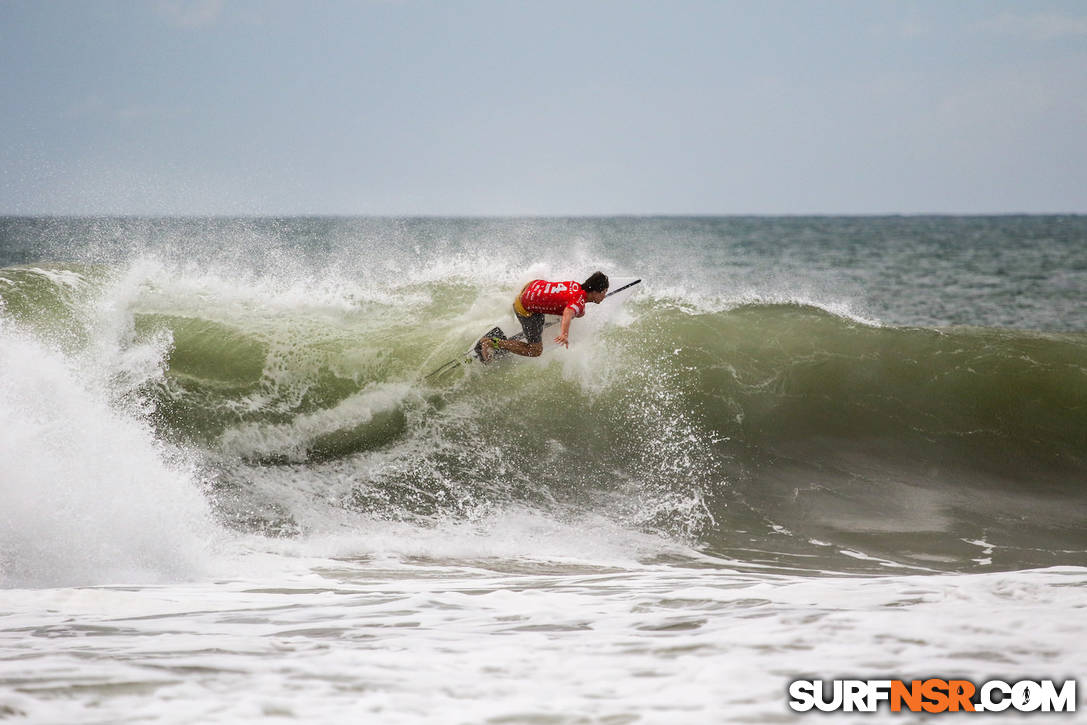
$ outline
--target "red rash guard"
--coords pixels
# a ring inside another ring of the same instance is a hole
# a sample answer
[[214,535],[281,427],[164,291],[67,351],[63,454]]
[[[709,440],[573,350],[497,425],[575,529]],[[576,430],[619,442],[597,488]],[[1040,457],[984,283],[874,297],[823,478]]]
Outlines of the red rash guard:
[[586,293],[579,283],[573,281],[557,282],[551,282],[544,280],[534,280],[525,287],[517,300],[528,315],[539,313],[561,316],[566,308],[574,309],[575,317],[582,317],[585,311]]

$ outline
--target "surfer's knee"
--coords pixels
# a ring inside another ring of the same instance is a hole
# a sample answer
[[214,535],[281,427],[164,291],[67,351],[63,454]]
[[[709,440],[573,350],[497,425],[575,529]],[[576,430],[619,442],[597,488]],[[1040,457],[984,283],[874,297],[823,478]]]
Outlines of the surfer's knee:
[[539,357],[542,353],[542,343],[537,343],[528,345],[528,356],[533,357]]

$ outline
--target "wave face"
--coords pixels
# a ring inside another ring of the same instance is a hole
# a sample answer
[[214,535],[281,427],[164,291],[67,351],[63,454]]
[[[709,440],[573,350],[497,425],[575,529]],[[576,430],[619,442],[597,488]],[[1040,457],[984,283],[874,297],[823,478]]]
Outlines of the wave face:
[[[154,437],[146,446],[108,440],[103,444],[143,451],[145,471],[149,445],[182,452],[196,461],[194,474],[222,524],[268,535],[297,535],[374,520],[402,521],[425,527],[444,520],[477,520],[496,510],[528,509],[569,521],[595,516],[750,566],[844,570],[1013,568],[1084,562],[1087,452],[1087,333],[1073,329],[1045,332],[1000,327],[893,324],[878,320],[851,300],[812,293],[819,284],[789,282],[727,296],[713,293],[722,265],[680,287],[670,261],[659,262],[666,274],[605,303],[576,322],[570,350],[548,349],[540,359],[465,366],[429,379],[425,375],[464,350],[495,321],[516,332],[508,304],[521,278],[552,275],[559,262],[521,269],[522,249],[430,241],[424,251],[404,246],[405,230],[382,256],[353,261],[318,220],[309,228],[327,248],[315,262],[312,242],[301,255],[271,244],[239,266],[240,251],[206,252],[206,270],[154,247],[106,255],[101,240],[77,261],[0,268],[1,334],[27,339],[67,365],[107,372],[110,412]],[[590,247],[559,250],[580,268],[607,267],[617,285],[630,267],[594,253]],[[84,436],[97,436],[91,418],[83,416]],[[685,235],[705,225],[691,221]]]

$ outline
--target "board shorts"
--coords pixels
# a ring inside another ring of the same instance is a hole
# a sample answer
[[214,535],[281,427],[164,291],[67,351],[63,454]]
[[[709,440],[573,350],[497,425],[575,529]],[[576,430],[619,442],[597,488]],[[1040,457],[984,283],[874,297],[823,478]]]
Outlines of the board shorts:
[[542,343],[542,333],[545,323],[545,315],[542,313],[536,313],[524,316],[517,310],[517,306],[514,305],[515,318],[520,322],[525,336],[526,342],[530,344],[538,344]]

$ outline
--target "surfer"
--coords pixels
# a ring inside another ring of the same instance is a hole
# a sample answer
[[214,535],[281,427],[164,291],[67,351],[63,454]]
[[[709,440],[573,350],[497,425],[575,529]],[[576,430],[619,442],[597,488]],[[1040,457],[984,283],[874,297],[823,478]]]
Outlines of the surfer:
[[544,326],[545,315],[562,315],[561,332],[553,341],[568,347],[570,323],[573,319],[584,315],[586,302],[601,303],[607,295],[609,281],[606,275],[597,270],[581,285],[574,281],[553,282],[538,279],[527,283],[516,297],[513,304],[515,315],[523,328],[525,340],[509,340],[496,337],[483,338],[478,347],[483,363],[489,362],[495,350],[505,350],[521,356],[536,357],[542,353],[542,333]]

